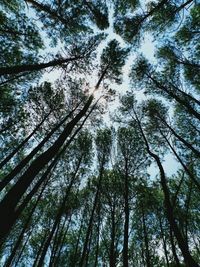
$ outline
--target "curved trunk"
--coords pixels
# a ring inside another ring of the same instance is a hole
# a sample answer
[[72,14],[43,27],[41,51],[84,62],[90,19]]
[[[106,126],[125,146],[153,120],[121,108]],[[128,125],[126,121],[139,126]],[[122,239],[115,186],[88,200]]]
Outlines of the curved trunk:
[[157,154],[153,153],[150,149],[148,142],[144,133],[140,122],[135,112],[136,119],[146,146],[147,151],[150,156],[155,160],[160,172],[160,181],[161,185],[164,195],[165,206],[166,210],[167,218],[173,231],[178,243],[180,249],[182,253],[186,266],[191,267],[191,266],[195,267],[199,267],[199,265],[192,257],[188,249],[188,245],[186,241],[184,239],[179,229],[175,219],[173,209],[170,198],[170,195],[164,170],[162,165],[160,159]]

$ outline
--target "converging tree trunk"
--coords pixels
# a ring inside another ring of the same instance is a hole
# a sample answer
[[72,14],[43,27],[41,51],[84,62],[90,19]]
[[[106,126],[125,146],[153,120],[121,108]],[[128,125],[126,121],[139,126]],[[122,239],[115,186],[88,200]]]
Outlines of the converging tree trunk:
[[156,162],[160,172],[160,180],[162,188],[164,195],[166,212],[168,220],[176,238],[180,249],[184,258],[184,259],[186,266],[191,267],[191,266],[195,267],[199,267],[199,265],[192,257],[188,249],[188,245],[186,241],[183,237],[179,229],[174,216],[174,213],[170,198],[170,195],[164,170],[159,157],[154,153],[150,150],[149,144],[147,140],[143,130],[140,122],[135,112],[136,119],[146,146],[147,151],[148,153]]

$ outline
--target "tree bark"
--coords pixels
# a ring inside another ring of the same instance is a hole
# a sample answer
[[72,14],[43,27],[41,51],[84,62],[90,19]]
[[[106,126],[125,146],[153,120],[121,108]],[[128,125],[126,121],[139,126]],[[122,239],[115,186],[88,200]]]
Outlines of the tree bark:
[[164,170],[159,157],[154,153],[151,151],[148,142],[144,133],[140,122],[138,118],[136,113],[135,112],[136,119],[146,146],[147,151],[148,153],[156,162],[160,172],[160,179],[161,185],[164,195],[165,205],[167,217],[168,220],[176,238],[184,259],[184,261],[187,267],[191,267],[191,266],[195,267],[199,267],[199,265],[192,257],[188,249],[188,245],[186,241],[184,239],[179,229],[174,216],[173,208],[171,203],[169,191],[165,174]]
[[111,207],[111,238],[109,257],[109,263],[110,267],[116,267],[115,246],[115,240],[116,230],[115,213],[115,204],[114,202],[113,207]]
[[59,226],[63,213],[65,209],[66,205],[69,195],[71,189],[74,183],[77,176],[78,171],[81,164],[82,159],[82,155],[81,158],[80,158],[77,166],[70,183],[66,190],[64,199],[59,209],[53,225],[46,242],[45,241],[44,247],[42,251],[41,256],[38,263],[38,267],[42,267],[43,266],[45,257],[51,241],[55,232],[57,227]]
[[151,260],[149,248],[149,243],[147,230],[146,225],[146,221],[144,211],[143,205],[141,208],[142,214],[142,224],[144,236],[145,252],[146,256],[145,254],[146,258],[146,265],[147,267],[151,267]]
[[4,160],[0,162],[0,169],[5,165],[6,165],[11,158],[17,153],[19,152],[19,151],[31,138],[39,129],[45,121],[48,118],[52,111],[50,111],[43,119],[30,134],[15,148]]
[[[185,107],[188,112],[199,120],[200,120],[200,114],[190,106],[188,102],[181,98],[172,91],[163,85],[159,82],[153,77],[147,73],[146,74],[146,75],[157,87],[158,88],[162,91],[163,91],[167,94],[173,99],[177,101],[177,102],[181,104],[181,106]],[[180,89],[179,92],[180,94]]]
[[171,149],[178,160],[179,162],[182,166],[188,175],[197,187],[200,192],[200,185],[196,179],[193,174],[187,167],[177,153],[166,137],[163,133],[162,135]]
[[0,67],[0,76],[6,75],[17,74],[25,72],[29,72],[38,71],[45,69],[45,68],[54,67],[60,66],[64,64],[78,60],[82,58],[81,56],[73,56],[75,57],[67,58],[55,59],[51,61],[45,63],[33,64],[28,64],[12,66],[4,67]]
[[124,233],[123,250],[123,267],[127,267],[129,266],[128,259],[128,248],[129,230],[129,195],[129,191],[128,174],[128,159],[125,159],[125,175],[124,180],[125,184],[124,199],[125,203],[124,210],[125,217],[124,228]]
[[92,210],[90,217],[90,219],[88,225],[85,239],[83,247],[83,249],[80,261],[79,266],[82,267],[85,265],[86,260],[87,252],[89,241],[90,235],[93,227],[93,223],[95,211],[98,203],[100,194],[100,190],[102,178],[104,167],[104,163],[102,163],[100,169],[99,180],[97,185],[97,189],[94,200]]
[[46,137],[44,137],[42,141],[23,159],[8,175],[4,177],[2,181],[0,183],[0,191],[2,191],[8,183],[18,175],[19,173],[26,165],[36,154],[52,136],[67,120],[69,118],[70,118],[74,111],[76,110],[80,103],[68,114],[48,133]]
[[10,222],[13,218],[15,209],[20,200],[28,188],[35,178],[38,173],[45,167],[52,158],[54,158],[66,140],[70,135],[74,128],[80,120],[84,117],[92,102],[94,96],[90,96],[84,107],[66,126],[63,131],[53,145],[35,159],[30,166],[6,195],[0,204],[0,213],[4,215],[4,219],[0,223],[0,228],[2,229],[0,237],[2,238],[6,236],[10,229]]

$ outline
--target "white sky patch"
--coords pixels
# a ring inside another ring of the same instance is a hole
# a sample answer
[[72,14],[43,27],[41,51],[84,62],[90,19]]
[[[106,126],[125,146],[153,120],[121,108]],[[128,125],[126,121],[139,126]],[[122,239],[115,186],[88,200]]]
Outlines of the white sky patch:
[[[103,116],[103,125],[110,127],[115,125],[115,122],[113,122],[110,115],[114,114],[120,105],[119,100],[119,96],[123,95],[128,91],[133,90],[137,100],[139,102],[148,98],[144,95],[143,90],[134,89],[134,85],[130,83],[130,79],[129,74],[138,54],[142,53],[152,64],[156,63],[155,54],[155,44],[153,38],[150,34],[144,34],[144,38],[141,43],[140,47],[136,52],[135,49],[131,51],[122,70],[123,76],[123,81],[121,85],[115,84],[110,84],[111,88],[116,91],[116,96],[114,101],[106,103],[106,101],[102,99],[102,103],[107,111]],[[109,8],[109,28],[104,31],[99,30],[94,24],[93,26],[93,30],[95,34],[104,32],[107,36],[99,45],[97,49],[97,55],[95,64],[99,64],[101,55],[103,50],[107,45],[113,39],[117,40],[122,48],[126,48],[129,44],[125,42],[121,36],[115,33],[113,23],[114,9],[112,5],[107,8]],[[179,167],[179,165],[170,152],[164,156],[163,166],[166,172],[169,176],[175,173]],[[63,70],[57,69],[53,70],[49,68],[44,74],[40,82],[47,81],[53,83],[63,74]],[[65,56],[64,48],[62,43],[59,41],[56,47],[51,47],[49,41],[48,37],[44,33],[43,39],[48,51],[52,55],[56,55],[57,51],[61,52],[63,57]],[[88,93],[92,93],[96,84],[98,80],[98,68],[94,68],[92,72],[84,77],[89,85],[89,89],[90,88]],[[148,169],[148,173],[154,178],[158,173],[158,169],[156,164],[152,163]],[[104,81],[99,89],[95,94],[96,98],[100,98],[98,97],[105,94]],[[40,28],[39,22],[32,8],[28,8],[27,11],[30,15],[32,17],[36,18],[36,22]],[[149,1],[149,0],[143,2],[144,8]],[[44,62],[49,60],[44,57]],[[41,53],[41,56],[45,56],[45,54]],[[81,74],[80,77],[83,77]]]

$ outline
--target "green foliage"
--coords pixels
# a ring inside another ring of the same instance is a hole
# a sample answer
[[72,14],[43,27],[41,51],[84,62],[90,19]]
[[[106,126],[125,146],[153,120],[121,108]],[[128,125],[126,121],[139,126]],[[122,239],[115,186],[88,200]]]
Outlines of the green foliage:
[[120,45],[116,40],[112,40],[103,51],[101,57],[101,69],[103,73],[106,69],[107,70],[104,77],[109,79],[114,82],[119,83],[119,84],[122,83],[122,67],[124,66],[126,58],[127,57],[130,50],[129,49],[129,48],[124,49],[120,47]]
[[[199,164],[200,102],[198,97],[200,80],[199,17],[200,5],[197,1],[167,0],[152,1],[125,0],[36,0],[14,1],[2,0],[0,4],[0,100],[0,133],[1,157],[0,164],[17,149],[16,153],[9,159],[0,171],[0,186],[2,186],[0,208],[2,218],[1,223],[9,227],[9,220],[15,218],[24,204],[24,208],[0,246],[0,265],[5,266],[17,246],[10,266],[37,266],[41,253],[41,248],[48,245],[42,265],[79,267],[83,255],[84,245],[87,241],[84,266],[125,266],[124,259],[127,241],[129,266],[175,267],[180,260],[179,266],[196,266],[200,265],[199,250],[199,186],[200,171]],[[145,51],[141,51],[142,43],[149,35],[157,49],[153,60]],[[102,121],[107,115],[107,105],[112,112],[113,107],[109,97],[114,95],[121,100],[115,106],[117,115]],[[127,76],[126,64],[132,56],[136,56],[132,63],[129,79],[131,90],[122,79]],[[27,66],[40,65],[55,62],[39,70],[26,71]],[[171,160],[176,162],[177,170],[171,175]],[[113,30],[121,36],[124,42],[117,42],[121,38],[109,33]],[[5,74],[5,70],[11,66],[14,74]],[[193,264],[188,264],[184,253],[193,260]],[[137,90],[144,93],[145,98],[139,99]],[[21,66],[24,71],[14,72]],[[98,79],[95,89],[92,82]],[[10,181],[8,176],[16,171]],[[37,153],[33,153],[40,143]],[[6,187],[1,185],[8,180]],[[16,206],[12,206],[17,198]],[[5,223],[4,216],[8,219]]]

